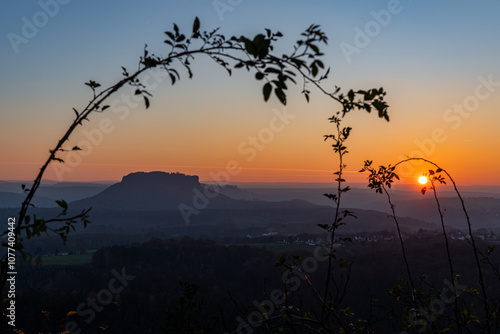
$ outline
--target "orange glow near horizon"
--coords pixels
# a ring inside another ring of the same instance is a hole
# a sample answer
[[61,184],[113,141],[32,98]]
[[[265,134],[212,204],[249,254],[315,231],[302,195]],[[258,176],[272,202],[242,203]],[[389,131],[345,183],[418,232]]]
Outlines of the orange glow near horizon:
[[[286,108],[278,105],[267,105],[257,99],[248,105],[240,106],[236,114],[232,105],[238,106],[237,100],[217,108],[211,107],[198,119],[183,119],[179,111],[160,112],[163,105],[160,100],[145,113],[134,112],[124,121],[113,110],[107,115],[96,115],[84,129],[88,133],[77,131],[65,148],[69,149],[74,145],[81,146],[83,150],[59,155],[67,164],[52,162],[43,178],[48,180],[85,182],[100,181],[118,181],[127,174],[142,171],[178,172],[190,175],[198,175],[203,182],[214,182],[212,175],[227,172],[227,164],[232,161],[237,163],[239,172],[231,174],[230,182],[272,182],[335,183],[334,173],[338,168],[338,158],[332,150],[330,141],[323,141],[323,134],[332,133],[333,129],[326,120],[330,115],[329,104],[319,101],[306,105],[299,102]],[[396,97],[392,103],[394,117],[389,123],[365,113],[354,113],[345,117],[345,126],[352,126],[353,130],[347,144],[349,152],[344,161],[348,167],[345,176],[347,183],[366,183],[366,174],[357,172],[367,159],[374,160],[374,166],[393,164],[410,156],[421,157],[434,161],[448,170],[459,185],[489,185],[500,184],[500,156],[492,155],[487,146],[463,141],[459,133],[451,128],[444,128],[446,140],[438,143],[428,138],[429,131],[406,126],[409,120],[404,118],[416,114],[420,106],[405,107]],[[46,157],[47,148],[53,145],[59,131],[64,128],[65,121],[55,127],[37,127],[34,135],[28,139],[6,141],[2,143],[3,158],[0,162],[0,180],[33,180]],[[401,179],[400,184],[413,184],[428,167],[422,161],[411,161],[398,166],[397,172]],[[497,139],[492,131],[475,136],[485,143],[494,143]],[[175,103],[179,110],[199,109],[188,100]],[[10,139],[17,135],[14,126],[6,130]],[[478,127],[471,123],[469,127],[463,126],[471,135]],[[102,118],[109,118],[109,122],[101,124]],[[86,142],[97,143],[89,148]],[[379,130],[374,137],[373,126]],[[477,173],[477,166],[481,166],[481,173]],[[97,129],[101,129],[102,135],[97,135]]]
[[[328,160],[317,157],[310,157],[309,161],[302,161],[298,162],[288,161],[283,165],[268,159],[257,164],[251,164],[236,160],[225,160],[236,162],[235,166],[220,163],[214,159],[210,165],[195,164],[198,161],[188,161],[193,164],[181,164],[181,159],[172,159],[178,164],[168,164],[163,161],[146,160],[140,161],[133,159],[132,163],[128,163],[127,159],[122,156],[121,160],[112,158],[108,160],[89,157],[92,162],[85,162],[73,168],[63,169],[62,179],[57,177],[56,168],[65,168],[63,164],[53,163],[48,169],[43,179],[64,182],[120,181],[123,176],[136,172],[148,172],[153,171],[176,172],[199,176],[200,181],[207,183],[216,182],[228,175],[230,183],[247,182],[262,182],[335,183],[335,156],[330,156]],[[33,162],[20,162],[16,163],[0,163],[0,180],[19,180],[30,181],[34,179],[41,163]],[[457,183],[461,185],[489,185],[500,184],[500,179],[480,175],[473,178],[464,166],[457,166],[462,168],[448,169]],[[422,166],[407,166],[396,171],[402,180],[394,184],[417,184],[425,184],[429,180],[422,176]],[[359,173],[355,168],[361,164],[356,161],[348,163],[350,167],[343,173],[347,183],[367,183],[366,173]],[[291,157],[284,157],[280,160],[286,160]]]

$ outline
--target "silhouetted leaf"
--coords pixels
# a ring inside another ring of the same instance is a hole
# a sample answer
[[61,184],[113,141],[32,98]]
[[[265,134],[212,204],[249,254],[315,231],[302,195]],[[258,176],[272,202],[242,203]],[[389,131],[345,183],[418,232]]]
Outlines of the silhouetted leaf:
[[267,102],[270,96],[272,89],[272,85],[270,83],[266,83],[263,87],[263,90],[264,100]]
[[148,109],[150,105],[149,99],[145,96],[143,96],[144,98],[146,109]]
[[311,72],[313,77],[317,77],[316,76],[318,73],[318,68],[314,62],[311,66]]
[[280,70],[275,68],[269,67],[267,67],[264,71],[264,72],[269,73],[273,73],[280,74],[281,72]]
[[316,225],[323,229],[327,231],[329,230],[329,225],[325,224],[318,224]]
[[274,90],[275,94],[280,101],[283,105],[286,105],[286,95],[283,91],[283,90],[279,88],[275,88]]
[[65,211],[68,209],[68,205],[66,201],[64,200],[56,200],[56,204],[59,206]]
[[193,34],[197,33],[199,30],[200,26],[200,22],[198,17],[196,17],[193,24]]
[[264,74],[261,72],[256,72],[255,77],[257,80],[262,80],[264,78]]
[[257,52],[256,47],[252,41],[246,38],[244,38],[245,50],[251,55],[255,57],[256,57]]
[[175,41],[175,35],[169,31],[166,31],[165,34],[173,41]]
[[146,59],[145,57],[142,63],[147,67],[153,67],[157,65],[158,63],[158,61],[150,57],[146,57]]
[[354,92],[353,90],[349,90],[348,94],[347,95],[350,101],[353,101],[354,99]]
[[335,202],[337,202],[338,196],[335,194],[326,194],[325,192],[324,196],[331,200]]
[[270,40],[268,40],[263,37],[262,36],[262,40],[257,44],[257,47],[258,57],[261,59],[265,58],[268,55],[270,46]]

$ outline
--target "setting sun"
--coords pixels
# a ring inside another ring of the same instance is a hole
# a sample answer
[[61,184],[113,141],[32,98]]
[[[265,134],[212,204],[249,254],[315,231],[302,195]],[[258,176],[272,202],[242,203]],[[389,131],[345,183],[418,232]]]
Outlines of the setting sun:
[[425,184],[429,181],[428,180],[426,176],[421,176],[420,178],[419,176],[418,182],[421,184]]

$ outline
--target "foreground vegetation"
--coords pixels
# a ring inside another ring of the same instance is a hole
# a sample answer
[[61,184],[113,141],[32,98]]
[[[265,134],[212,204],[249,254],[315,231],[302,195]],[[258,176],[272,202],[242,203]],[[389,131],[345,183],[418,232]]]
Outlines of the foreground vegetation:
[[[176,240],[154,240],[140,245],[107,247],[96,252],[90,265],[45,265],[37,268],[25,267],[21,270],[19,303],[22,307],[19,320],[25,333],[54,331],[71,322],[76,322],[84,333],[98,333],[100,328],[107,328],[110,333],[158,333],[166,326],[183,326],[189,317],[198,321],[199,329],[207,333],[231,332],[241,324],[240,318],[248,323],[250,314],[262,313],[256,304],[269,299],[269,293],[276,289],[284,289],[283,274],[274,265],[280,261],[279,254],[259,247],[219,245],[211,241],[184,238]],[[382,333],[395,332],[402,329],[400,320],[403,316],[404,302],[393,284],[406,274],[400,258],[400,250],[397,241],[360,244],[344,243],[337,254],[352,260],[352,279],[341,308],[350,308],[353,321],[365,319],[367,328]],[[439,237],[422,240],[417,238],[407,241],[407,256],[414,265],[413,270],[420,278],[418,288],[428,292],[433,289],[427,282],[433,282],[439,293],[450,286],[445,282],[447,262]],[[75,310],[89,298],[97,298],[101,290],[106,289],[111,278],[113,269],[119,271],[124,267],[126,274],[134,277],[125,288],[99,311],[91,322],[87,322],[86,307],[81,307],[82,314],[68,314],[68,310]],[[459,284],[469,290],[478,288],[474,273],[468,269],[475,263],[464,240],[451,243],[454,260],[460,260],[457,270],[464,273]],[[293,283],[298,285],[290,302],[312,310],[316,302],[304,277],[297,272]],[[186,284],[193,284],[199,288],[190,298],[200,307],[188,310],[179,309],[179,301],[185,296]],[[308,279],[314,284],[321,282],[327,270],[327,263],[318,261],[319,267],[308,274]],[[314,249],[300,250],[289,244],[294,253],[305,259],[314,257]],[[453,311],[452,304],[447,303],[442,313],[443,317]],[[443,324],[444,319],[433,316],[432,325]],[[500,292],[500,284],[490,286],[492,294]],[[264,325],[252,327],[254,331],[268,332]],[[493,273],[489,271],[485,274],[489,280],[493,279]],[[430,299],[425,309],[431,312]],[[273,313],[281,312],[278,306]]]

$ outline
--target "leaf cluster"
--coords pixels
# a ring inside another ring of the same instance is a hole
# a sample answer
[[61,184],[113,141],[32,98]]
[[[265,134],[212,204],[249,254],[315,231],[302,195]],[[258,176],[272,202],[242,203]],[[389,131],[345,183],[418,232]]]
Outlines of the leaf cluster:
[[[16,231],[16,241],[14,245],[14,249],[18,250],[25,261],[32,256],[24,250],[23,239],[20,234],[25,233],[28,240],[32,238],[41,236],[43,234],[49,235],[49,232],[53,232],[61,237],[63,244],[65,244],[68,236],[71,231],[75,231],[75,225],[82,224],[84,228],[90,223],[89,216],[90,209],[83,210],[79,213],[71,216],[67,216],[69,207],[66,201],[57,199],[56,204],[61,208],[61,212],[51,219],[39,218],[36,214],[24,216],[24,220],[19,223],[19,227]],[[0,240],[4,236],[8,234],[8,230],[0,234]],[[4,241],[2,241],[2,247],[6,247],[9,245]],[[58,226],[50,226],[55,224]]]
[[[438,173],[444,172],[443,171],[443,169],[439,168],[435,170],[429,169],[427,173],[423,175],[427,176],[428,175],[431,183],[431,187],[429,189],[435,189],[435,183],[444,184],[446,184],[445,177]],[[429,188],[425,187],[424,186],[421,190],[422,195],[426,195],[425,194],[428,189]]]
[[384,166],[382,165],[377,168],[372,167],[372,160],[366,160],[363,168],[358,172],[369,172],[368,178],[369,182],[368,187],[375,190],[378,193],[383,194],[385,187],[390,188],[395,179],[400,180],[399,176],[395,172],[396,166],[390,166],[392,165]]

